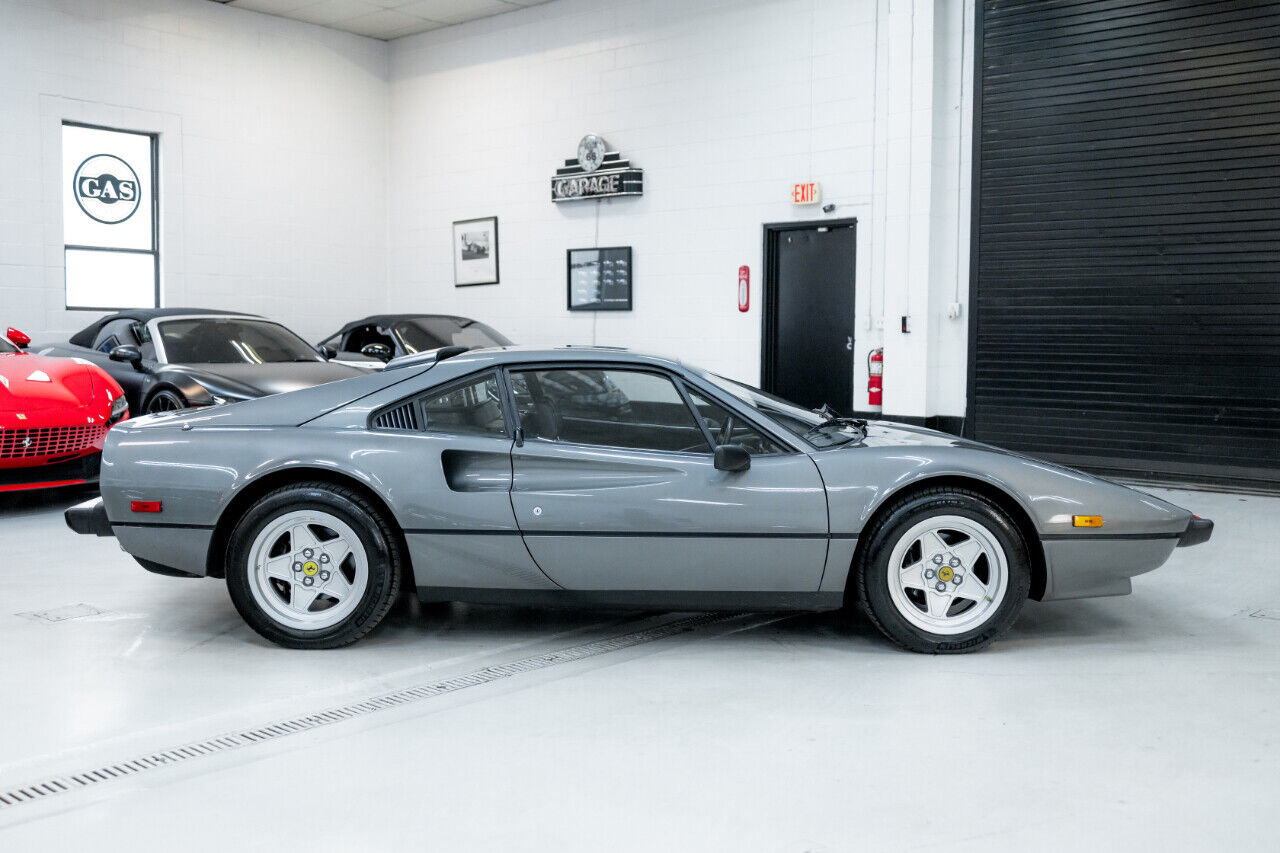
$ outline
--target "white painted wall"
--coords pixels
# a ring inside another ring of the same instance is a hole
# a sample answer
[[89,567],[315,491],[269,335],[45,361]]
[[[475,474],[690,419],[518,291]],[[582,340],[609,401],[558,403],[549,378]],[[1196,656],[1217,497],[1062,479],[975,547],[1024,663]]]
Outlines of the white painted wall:
[[[41,336],[80,327],[93,316],[63,310],[58,124],[63,118],[161,133],[163,301],[264,312],[315,338],[349,318],[380,310],[454,311],[484,319],[523,343],[548,344],[600,342],[670,352],[749,382],[758,379],[763,223],[825,217],[817,208],[789,205],[791,182],[819,180],[837,218],[857,218],[855,400],[865,402],[865,357],[871,346],[886,347],[885,413],[898,416],[962,415],[966,352],[971,29],[973,0],[565,0],[386,43],[198,0],[0,0],[0,320]],[[587,131],[597,132],[646,172],[643,198],[555,205],[549,199],[549,178]],[[565,308],[565,249],[594,245],[632,245],[636,269],[634,312],[571,315]],[[451,221],[489,215],[500,217],[501,285],[453,288]],[[736,272],[741,263],[752,266],[752,311],[736,311]],[[945,306],[959,300],[966,316],[948,321]],[[897,331],[904,313],[912,314],[912,334]]]
[[382,307],[386,294],[387,44],[383,42],[196,0],[0,0],[0,325],[15,325],[40,337],[83,327],[97,314],[63,311],[60,157],[60,121],[69,119],[161,133],[161,249],[164,302],[169,305],[207,305],[269,314],[316,338],[355,314]]
[[[946,320],[946,302],[967,302],[967,263],[957,267],[957,214],[967,222],[967,146],[958,145],[968,107],[961,43],[973,0],[620,0],[558,0],[547,5],[391,42],[391,150],[389,308],[463,313],[489,321],[518,341],[536,344],[603,343],[666,351],[750,382],[758,379],[763,222],[824,218],[818,208],[792,208],[786,194],[792,181],[817,180],[836,209],[831,218],[858,218],[856,400],[865,402],[865,352],[883,341],[887,351],[885,413],[898,415],[964,414],[965,320]],[[590,130],[646,171],[643,198],[556,205],[549,200],[549,177]],[[565,248],[631,244],[636,262],[635,309],[629,313],[570,314],[565,308]],[[501,285],[453,288],[451,221],[489,215],[500,217]],[[752,311],[736,311],[736,272],[744,262],[753,268]],[[912,314],[912,334],[896,331],[903,313]],[[874,328],[876,317],[885,317],[886,332]]]

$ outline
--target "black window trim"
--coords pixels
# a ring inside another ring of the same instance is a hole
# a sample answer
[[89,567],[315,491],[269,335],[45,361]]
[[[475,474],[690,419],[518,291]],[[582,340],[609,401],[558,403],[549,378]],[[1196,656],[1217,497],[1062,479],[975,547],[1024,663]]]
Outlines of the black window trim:
[[[787,444],[776,439],[770,431],[759,428],[753,419],[749,418],[737,408],[731,407],[707,393],[700,386],[681,380],[682,390],[686,392],[691,388],[705,398],[711,403],[725,410],[729,415],[738,417],[747,425],[780,448],[779,452],[774,453],[752,454],[753,458],[792,455],[802,451],[796,451]],[[698,416],[698,410],[690,398],[686,400],[701,426],[701,420]],[[710,430],[703,427],[708,436],[713,449],[719,445],[710,434]]]
[[[491,365],[454,379],[420,390],[373,410],[367,418],[366,429],[372,432],[417,435],[453,435],[459,437],[488,437],[510,441],[515,437],[517,426],[511,397],[501,370],[496,366]],[[416,429],[401,429],[374,426],[377,418],[387,412],[409,404],[415,405],[430,396],[442,396],[486,377],[493,374],[498,383],[500,403],[502,408],[504,429],[503,435],[479,436],[475,433],[456,432],[445,430],[429,430],[422,426]]]

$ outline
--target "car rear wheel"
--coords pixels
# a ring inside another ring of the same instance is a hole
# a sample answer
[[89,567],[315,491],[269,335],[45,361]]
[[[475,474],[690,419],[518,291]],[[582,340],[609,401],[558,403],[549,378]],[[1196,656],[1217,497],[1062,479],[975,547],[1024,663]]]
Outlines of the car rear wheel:
[[179,393],[168,390],[161,390],[149,398],[145,407],[145,414],[151,414],[169,411],[173,411],[187,408],[187,402]]
[[253,629],[272,642],[291,648],[333,648],[352,643],[376,628],[396,600],[400,584],[400,552],[393,530],[364,496],[352,489],[320,482],[287,486],[271,492],[258,501],[237,524],[230,537],[226,575],[229,592],[238,611]]
[[1028,550],[1016,526],[1000,508],[981,495],[959,488],[935,488],[912,494],[898,501],[871,527],[856,578],[861,605],[874,624],[891,639],[908,650],[931,653],[954,653],[980,650],[1007,631],[1024,605],[1030,588],[1031,572]]

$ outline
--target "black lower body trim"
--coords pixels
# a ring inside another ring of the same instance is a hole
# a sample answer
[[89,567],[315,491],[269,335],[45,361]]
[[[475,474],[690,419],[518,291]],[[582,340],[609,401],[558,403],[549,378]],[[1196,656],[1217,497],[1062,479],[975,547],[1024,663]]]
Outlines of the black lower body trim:
[[510,589],[418,586],[417,593],[421,601],[457,601],[471,603],[528,606],[587,608],[634,608],[676,610],[722,610],[787,611],[834,610],[843,606],[843,592],[763,592],[608,590]]
[[174,529],[199,530],[213,530],[215,525],[156,522],[128,521],[116,523],[116,526],[124,527],[147,528]]
[[[547,537],[641,538],[710,538],[733,539],[805,539],[816,540],[839,539],[856,539],[856,534],[842,534],[771,532],[641,531],[559,530],[533,530],[522,532],[526,538]],[[413,528],[402,531],[407,535],[447,535],[520,536],[522,531],[515,529],[433,529]]]
[[1176,539],[1184,534],[1174,533],[1137,533],[1133,534],[1113,533],[1078,533],[1044,534],[1040,537],[1042,541],[1060,541],[1067,540],[1074,541],[1097,540],[1108,541]]

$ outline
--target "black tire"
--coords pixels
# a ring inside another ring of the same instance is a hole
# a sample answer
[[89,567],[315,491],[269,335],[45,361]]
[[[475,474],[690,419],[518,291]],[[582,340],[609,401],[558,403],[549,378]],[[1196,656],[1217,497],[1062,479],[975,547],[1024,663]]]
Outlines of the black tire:
[[[243,618],[261,636],[282,646],[299,649],[329,649],[348,645],[370,633],[382,621],[397,599],[400,587],[403,561],[397,537],[391,525],[363,494],[353,489],[325,482],[305,482],[276,489],[258,500],[237,523],[230,536],[227,550],[226,581],[232,601]],[[307,508],[323,510],[343,520],[356,532],[367,554],[369,582],[355,609],[344,619],[332,626],[316,630],[302,630],[277,622],[259,605],[250,588],[249,567],[250,550],[256,537],[273,519],[288,512]]]
[[167,389],[161,389],[150,396],[144,408],[144,414],[151,414],[168,411],[173,411],[188,408],[188,403],[180,393]]
[[[1031,567],[1028,548],[1016,526],[1004,511],[982,495],[962,488],[936,487],[918,491],[895,501],[869,528],[855,571],[859,604],[873,624],[892,641],[908,651],[934,654],[971,652],[983,649],[1007,631],[1016,619],[1028,596],[1031,579]],[[964,634],[931,634],[908,621],[899,611],[889,593],[888,566],[892,549],[909,528],[922,520],[939,515],[960,516],[982,525],[1004,548],[1009,578],[1004,600],[983,622]]]

